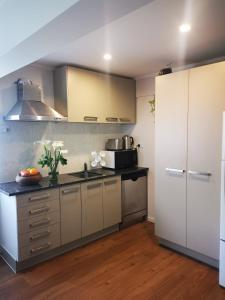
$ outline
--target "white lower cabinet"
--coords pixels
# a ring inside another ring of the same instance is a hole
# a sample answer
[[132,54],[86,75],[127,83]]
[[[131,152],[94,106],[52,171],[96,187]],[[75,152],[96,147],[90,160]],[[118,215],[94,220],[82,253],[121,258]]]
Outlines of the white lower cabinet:
[[220,168],[222,143],[222,114],[225,109],[225,62],[218,63],[157,77],[156,82],[156,198],[156,233],[160,238],[186,248],[211,259],[218,260],[219,256],[219,232],[220,176],[221,172]]
[[88,181],[80,184],[72,184],[58,188],[48,189],[38,192],[32,192],[17,196],[8,196],[4,194],[0,194],[0,247],[11,256],[15,262],[21,262],[39,255],[59,247],[71,243],[89,235],[97,233],[121,222],[121,180],[120,176],[103,179]]
[[84,182],[81,186],[82,204],[82,237],[84,237],[94,233],[102,230],[103,228],[103,213],[102,190],[102,181],[100,180],[95,180],[97,181],[92,181],[85,183]]
[[60,198],[61,218],[61,244],[63,245],[74,241],[80,238],[81,238],[81,191],[80,184],[76,184],[74,185],[70,185],[66,187],[62,187],[60,190]]
[[112,226],[121,222],[121,215],[122,217],[121,210],[121,180],[120,176],[116,177],[110,178],[103,180],[103,214],[104,218],[103,223],[103,227],[106,228]]
[[82,205],[82,236],[84,237],[117,224],[121,222],[121,176],[116,176],[118,177],[113,177],[102,180],[98,180],[85,183],[81,185]]

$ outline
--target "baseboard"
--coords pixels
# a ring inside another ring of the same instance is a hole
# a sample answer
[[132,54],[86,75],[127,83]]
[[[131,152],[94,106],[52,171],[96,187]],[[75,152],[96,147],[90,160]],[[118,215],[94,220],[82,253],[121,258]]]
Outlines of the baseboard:
[[119,225],[117,224],[98,232],[70,243],[65,245],[62,245],[56,248],[49,251],[25,260],[23,261],[19,261],[19,262],[14,260],[7,251],[2,248],[0,250],[1,256],[9,266],[15,273],[22,271],[40,263],[48,260],[78,248],[90,243],[96,240],[104,237],[119,230]]
[[192,258],[199,261],[211,266],[217,269],[219,268],[219,261],[215,259],[204,255],[187,248],[176,244],[174,243],[161,238],[159,238],[159,244],[162,246],[169,248]]
[[147,218],[149,222],[154,223],[155,223],[155,218],[151,216],[147,216],[149,217]]

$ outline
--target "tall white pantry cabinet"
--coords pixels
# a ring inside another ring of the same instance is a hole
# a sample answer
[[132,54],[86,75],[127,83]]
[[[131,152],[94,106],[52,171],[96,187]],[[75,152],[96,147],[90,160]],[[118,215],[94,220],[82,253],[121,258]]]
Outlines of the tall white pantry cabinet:
[[219,254],[220,188],[220,170],[222,139],[222,113],[225,109],[225,61],[162,76],[156,77],[156,113],[155,117],[156,135],[156,234],[160,239],[160,243],[210,264],[217,266]]

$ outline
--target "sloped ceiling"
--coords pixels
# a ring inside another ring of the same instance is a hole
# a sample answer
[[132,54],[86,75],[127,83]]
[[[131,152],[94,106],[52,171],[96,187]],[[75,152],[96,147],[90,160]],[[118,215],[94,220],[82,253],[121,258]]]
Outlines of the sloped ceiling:
[[77,39],[82,37],[131,12],[152,1],[153,0],[65,0],[61,1],[57,0],[40,0],[36,1],[24,0],[0,0],[0,78],[33,62],[54,52]]
[[0,45],[1,43],[0,52],[0,56],[4,55],[12,49],[17,45],[29,37],[44,26],[63,12],[79,1],[80,0],[65,0],[61,1],[49,0],[48,1],[44,0],[33,1],[27,0],[2,0],[0,3]]

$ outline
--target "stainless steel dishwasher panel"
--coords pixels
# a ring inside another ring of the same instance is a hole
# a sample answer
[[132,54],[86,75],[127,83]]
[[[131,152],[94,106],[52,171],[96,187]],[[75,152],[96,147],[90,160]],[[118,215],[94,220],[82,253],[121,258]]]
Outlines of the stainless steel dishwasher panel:
[[147,209],[147,176],[141,176],[143,177],[139,177],[132,179],[130,179],[122,180],[122,216],[124,217]]

